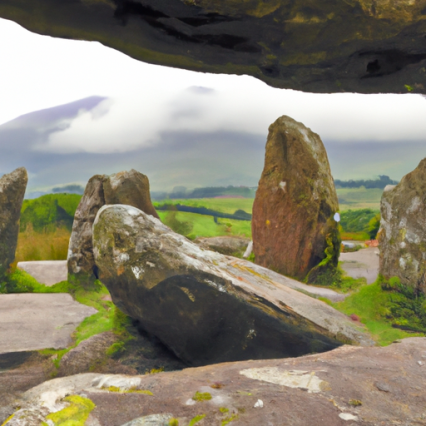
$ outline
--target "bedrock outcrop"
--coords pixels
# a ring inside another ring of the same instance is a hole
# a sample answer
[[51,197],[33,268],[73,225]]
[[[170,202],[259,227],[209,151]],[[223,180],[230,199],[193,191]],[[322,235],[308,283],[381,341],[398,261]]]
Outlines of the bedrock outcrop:
[[371,344],[370,340],[355,328],[349,319],[326,304],[299,292],[268,277],[264,268],[250,269],[251,262],[229,257],[203,249],[165,226],[157,219],[133,207],[124,205],[102,206],[96,217],[93,234],[94,256],[101,280],[108,287],[113,301],[123,312],[139,321],[142,328],[157,337],[181,359],[189,365],[202,365],[226,361],[296,356],[313,352],[324,352],[347,342],[358,344]]
[[252,225],[253,250],[258,264],[298,279],[304,279],[310,273],[309,279],[314,281],[317,275],[337,266],[341,243],[338,227],[333,215],[338,211],[338,200],[325,148],[319,136],[300,123],[287,116],[281,116],[270,126],[266,146],[264,169],[261,176],[253,205]]
[[228,424],[257,426],[262,425],[324,426],[423,425],[425,420],[426,392],[426,338],[410,338],[386,347],[367,348],[344,346],[323,354],[315,354],[298,358],[236,362],[186,369],[182,371],[140,376],[106,375],[91,373],[50,380],[25,392],[18,404],[20,410],[9,410],[13,417],[6,422],[6,426],[31,426],[54,418],[53,413],[65,421],[77,413],[86,417],[88,423],[114,426],[133,425],[168,426],[174,418],[176,424],[185,426],[195,424],[198,415],[199,426],[218,426]]
[[418,292],[426,293],[426,158],[421,161],[416,169],[403,177],[398,185],[385,187],[381,200],[381,218],[378,238],[380,245],[380,265],[379,270],[385,279],[398,276],[402,284],[413,288]]
[[27,172],[25,168],[21,167],[8,174],[4,174],[0,179],[0,282],[2,281],[10,265],[14,261],[19,231],[19,223],[22,204],[27,184],[28,178]]
[[424,38],[426,31],[426,0],[268,0],[86,0],[59,3],[55,0],[39,0],[33,3],[26,0],[0,0],[0,17],[13,20],[33,32],[58,37],[97,41],[145,62],[204,72],[252,75],[272,86],[312,92],[352,92],[373,93],[384,92],[405,93],[409,91],[426,93],[426,49]]
[[94,262],[92,240],[92,226],[99,208],[107,204],[127,204],[138,208],[155,217],[158,216],[151,202],[149,188],[149,180],[145,175],[133,169],[114,174],[110,176],[104,175],[94,175],[88,182],[81,200],[75,214],[69,246],[67,263],[68,271],[68,276],[71,281],[77,281],[83,284],[88,284],[98,278],[97,270]]

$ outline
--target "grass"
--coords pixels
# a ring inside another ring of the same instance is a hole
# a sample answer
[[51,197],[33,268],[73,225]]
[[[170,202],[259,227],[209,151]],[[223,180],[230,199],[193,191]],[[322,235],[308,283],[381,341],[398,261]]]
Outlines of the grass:
[[20,232],[18,236],[18,243],[15,258],[15,262],[25,261],[48,260],[66,260],[67,256],[68,246],[71,233],[67,228],[63,227],[57,228],[53,231],[52,230],[39,232],[34,231],[31,223],[29,223],[24,232]]
[[345,241],[363,241],[370,240],[370,235],[366,232],[360,231],[362,232],[341,232],[340,235],[342,240]]
[[331,306],[347,315],[355,314],[366,327],[375,341],[381,346],[385,346],[399,339],[417,336],[425,336],[421,333],[408,333],[402,330],[392,327],[393,319],[389,317],[389,307],[394,303],[393,299],[394,293],[383,290],[378,279],[374,284],[364,285],[355,293],[347,297],[344,301],[336,303],[330,303]]
[[[215,224],[213,216],[202,215],[194,213],[180,212],[176,212],[176,218],[182,222],[190,222],[193,226],[188,235],[193,239],[197,237],[212,237],[226,235],[245,236],[243,237],[251,238],[251,221],[246,221],[227,219],[218,219],[218,223]],[[167,221],[166,219],[169,212],[165,211],[158,211],[159,217],[167,225]]]

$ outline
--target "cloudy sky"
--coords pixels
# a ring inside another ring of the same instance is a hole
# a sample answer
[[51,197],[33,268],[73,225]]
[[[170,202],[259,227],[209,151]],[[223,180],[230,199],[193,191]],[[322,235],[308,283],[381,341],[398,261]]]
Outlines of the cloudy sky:
[[372,178],[383,173],[397,180],[413,169],[426,154],[426,99],[419,95],[312,94],[271,88],[252,77],[204,74],[150,65],[137,61],[98,43],[58,39],[32,34],[11,21],[0,20],[0,173],[6,173],[23,164],[29,171],[29,191],[46,190],[54,186],[75,183],[83,184],[95,173],[111,173],[134,168],[148,175],[153,190],[168,190],[178,185],[190,187],[213,185],[256,185],[261,172],[268,126],[282,115],[288,115],[304,124],[320,135],[327,149],[334,178],[343,179]]

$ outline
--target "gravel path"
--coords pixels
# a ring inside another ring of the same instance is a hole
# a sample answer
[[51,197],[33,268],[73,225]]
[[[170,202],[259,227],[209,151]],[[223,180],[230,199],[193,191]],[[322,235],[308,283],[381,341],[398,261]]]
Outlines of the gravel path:
[[39,282],[48,286],[52,286],[52,285],[62,281],[67,280],[67,260],[59,261],[33,261],[19,262],[17,266],[31,275],[39,281]]
[[354,278],[366,277],[368,285],[372,283],[377,279],[379,270],[379,249],[377,248],[368,248],[362,249],[356,252],[341,253],[339,260],[342,262],[341,266],[348,275]]

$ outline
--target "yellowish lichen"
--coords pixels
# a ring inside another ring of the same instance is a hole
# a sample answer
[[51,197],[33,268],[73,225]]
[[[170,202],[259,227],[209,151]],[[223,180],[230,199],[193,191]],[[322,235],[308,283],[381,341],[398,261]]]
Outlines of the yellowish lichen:
[[69,405],[58,412],[52,413],[46,416],[46,420],[51,420],[55,426],[81,426],[85,425],[87,419],[91,411],[95,408],[95,404],[89,399],[78,395],[70,395],[62,400],[69,403]]
[[3,426],[7,425],[8,422],[14,417],[15,413],[14,413],[11,415],[3,422],[1,426]]
[[152,392],[148,390],[138,389],[134,387],[126,390],[127,389],[122,389],[118,387],[114,386],[111,386],[107,387],[103,387],[100,389],[105,390],[110,392],[121,393],[135,393],[140,394],[151,395],[152,397],[153,393]]
[[197,391],[193,397],[192,398],[193,400],[198,402],[202,401],[211,400],[212,398],[211,394],[207,392],[202,393]]
[[188,426],[192,426],[199,422],[207,416],[204,414],[201,415],[198,415],[191,419],[191,420],[188,425]]

